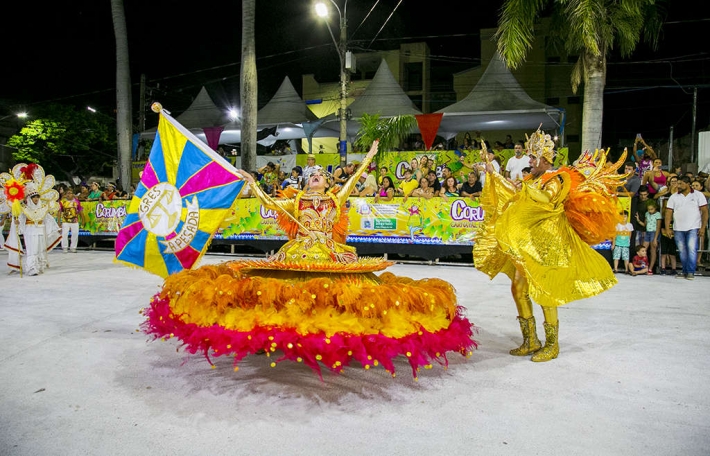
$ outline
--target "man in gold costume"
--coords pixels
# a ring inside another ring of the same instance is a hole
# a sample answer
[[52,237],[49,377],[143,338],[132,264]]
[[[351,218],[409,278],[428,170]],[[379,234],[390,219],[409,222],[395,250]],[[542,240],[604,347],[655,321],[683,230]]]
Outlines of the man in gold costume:
[[[597,295],[613,286],[617,281],[607,261],[589,246],[611,238],[619,217],[614,192],[625,176],[616,174],[625,156],[617,163],[606,165],[606,151],[584,154],[573,167],[565,167],[553,172],[554,143],[549,136],[538,130],[529,138],[526,145],[531,155],[531,176],[525,180],[519,190],[488,164],[486,180],[481,199],[486,216],[476,237],[473,252],[475,267],[493,278],[502,271],[512,279],[511,292],[516,305],[523,341],[521,346],[510,351],[515,356],[532,355],[532,361],[543,362],[556,358],[559,354],[558,333],[559,325],[557,307],[572,301]],[[546,340],[544,347],[538,339],[532,305],[533,300],[542,307]]]

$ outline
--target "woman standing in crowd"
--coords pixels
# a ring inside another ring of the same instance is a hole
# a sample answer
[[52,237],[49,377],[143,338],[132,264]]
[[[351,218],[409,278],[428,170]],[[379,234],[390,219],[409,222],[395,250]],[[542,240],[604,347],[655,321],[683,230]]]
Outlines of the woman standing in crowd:
[[392,179],[388,176],[384,176],[381,184],[375,196],[375,202],[384,201],[390,201],[394,198],[395,190],[394,185]]

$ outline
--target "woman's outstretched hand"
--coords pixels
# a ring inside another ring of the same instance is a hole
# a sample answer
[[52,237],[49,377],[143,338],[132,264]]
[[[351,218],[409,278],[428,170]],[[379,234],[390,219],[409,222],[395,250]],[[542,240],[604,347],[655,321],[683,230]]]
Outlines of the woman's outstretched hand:
[[367,159],[372,159],[376,154],[378,150],[378,148],[379,140],[375,140],[372,145],[370,150],[367,155]]
[[254,179],[252,175],[244,170],[238,169],[236,172],[245,180],[249,183],[251,184],[254,183]]

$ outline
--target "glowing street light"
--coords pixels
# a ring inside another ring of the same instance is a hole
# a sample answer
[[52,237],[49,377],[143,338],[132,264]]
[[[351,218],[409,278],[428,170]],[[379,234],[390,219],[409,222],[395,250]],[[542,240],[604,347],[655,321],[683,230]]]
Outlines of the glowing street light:
[[87,106],[87,110],[88,110],[93,113],[96,113],[97,112],[96,109],[92,108],[91,106]]
[[338,113],[340,124],[339,144],[340,162],[341,166],[345,166],[347,159],[347,93],[348,75],[345,67],[347,47],[347,22],[346,18],[347,8],[347,0],[345,0],[342,11],[334,0],[329,0],[338,12],[339,18],[340,40],[336,40],[328,20],[329,12],[328,5],[324,2],[319,2],[315,4],[316,14],[320,17],[324,18],[333,41],[337,48],[340,64],[340,88],[339,92],[340,100],[340,107]]

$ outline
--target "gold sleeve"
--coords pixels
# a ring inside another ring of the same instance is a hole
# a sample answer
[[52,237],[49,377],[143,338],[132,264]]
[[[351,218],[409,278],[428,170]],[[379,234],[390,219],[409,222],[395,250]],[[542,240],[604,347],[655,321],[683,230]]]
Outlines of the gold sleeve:
[[571,177],[565,172],[560,172],[551,178],[539,189],[532,186],[528,186],[528,193],[532,200],[543,203],[556,203],[563,202],[569,192],[571,184]]
[[264,192],[257,182],[250,182],[249,185],[255,197],[259,199],[263,206],[269,209],[287,212],[292,215],[294,214],[295,203],[293,199],[280,199],[276,200]]

